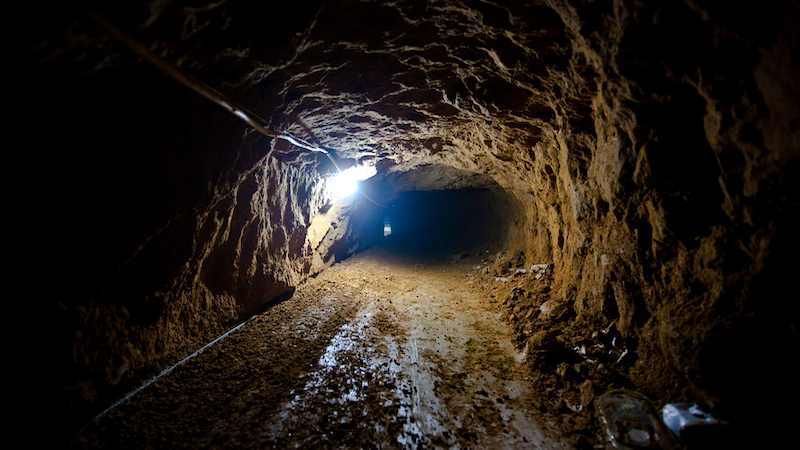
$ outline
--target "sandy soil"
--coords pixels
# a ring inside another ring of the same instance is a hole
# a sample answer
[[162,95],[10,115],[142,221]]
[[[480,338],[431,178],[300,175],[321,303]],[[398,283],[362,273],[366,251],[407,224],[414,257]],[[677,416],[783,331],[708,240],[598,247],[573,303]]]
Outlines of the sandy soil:
[[83,430],[72,443],[73,448],[199,448],[529,448],[552,449],[572,448],[548,423],[538,405],[530,371],[522,362],[525,355],[515,351],[510,331],[501,320],[502,306],[494,296],[475,294],[475,282],[484,283],[473,269],[484,254],[425,257],[403,253],[401,248],[369,250],[345,260],[302,285],[291,299],[272,307],[212,347],[160,379]]

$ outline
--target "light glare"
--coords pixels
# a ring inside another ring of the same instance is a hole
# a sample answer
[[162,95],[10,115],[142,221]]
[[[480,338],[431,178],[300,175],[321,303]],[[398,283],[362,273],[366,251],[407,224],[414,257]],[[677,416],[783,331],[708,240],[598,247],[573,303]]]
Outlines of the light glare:
[[363,165],[361,166],[354,166],[339,173],[328,179],[326,188],[328,192],[328,197],[337,200],[344,199],[354,194],[358,189],[358,182],[365,180],[375,175],[377,172],[376,167]]

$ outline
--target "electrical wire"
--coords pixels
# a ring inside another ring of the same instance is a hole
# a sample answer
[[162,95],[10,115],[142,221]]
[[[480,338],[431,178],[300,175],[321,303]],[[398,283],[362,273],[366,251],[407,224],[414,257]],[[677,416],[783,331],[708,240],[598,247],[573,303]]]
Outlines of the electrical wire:
[[242,322],[207,344],[201,348],[167,369],[166,369],[136,389],[130,392],[119,400],[97,415],[87,423],[87,426],[101,418],[109,412],[125,402],[138,393],[152,384],[160,378],[168,374],[178,367],[201,353],[221,340],[237,330],[247,323],[251,319],[249,319]]
[[[182,70],[174,64],[157,55],[130,35],[115,25],[111,21],[82,2],[73,0],[74,6],[82,12],[85,16],[111,36],[127,47],[146,61],[183,85],[220,106],[246,123],[254,129],[267,137],[284,140],[295,146],[311,152],[321,153],[327,156],[339,174],[343,172],[329,151],[317,145],[312,144],[287,132],[276,133],[265,127],[266,121],[243,106],[233,101],[215,89]],[[377,206],[385,207],[362,192],[362,195]]]
[[287,132],[277,133],[270,130],[264,125],[266,121],[251,111],[228,98],[223,94],[182,70],[174,64],[158,56],[130,35],[115,25],[105,17],[80,1],[73,1],[74,6],[88,18],[112,37],[127,47],[146,61],[183,85],[220,106],[246,123],[251,127],[267,137],[284,140],[297,147],[313,152],[317,152],[325,154],[333,164],[337,171],[342,172],[329,151],[323,148],[296,137]]

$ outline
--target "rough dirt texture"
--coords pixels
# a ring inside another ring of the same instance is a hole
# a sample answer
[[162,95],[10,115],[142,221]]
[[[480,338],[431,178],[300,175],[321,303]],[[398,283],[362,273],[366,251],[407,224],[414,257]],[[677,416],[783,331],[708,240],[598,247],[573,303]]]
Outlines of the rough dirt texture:
[[69,446],[75,448],[427,448],[534,448],[565,449],[570,447],[537,408],[531,378],[513,344],[496,299],[472,293],[466,279],[482,255],[455,259],[403,253],[393,247],[358,254],[303,284],[290,299],[259,314],[223,340],[159,380],[81,431]]
[[[776,436],[794,417],[761,414],[800,397],[791,367],[800,337],[792,285],[797,250],[800,110],[797,2],[589,1],[411,1],[231,2],[131,1],[91,5],[156,52],[262,116],[274,131],[286,130],[332,150],[343,168],[357,162],[375,164],[379,173],[364,188],[380,204],[390,203],[398,192],[442,188],[486,187],[489,177],[514,200],[506,249],[523,251],[524,265],[552,264],[546,287],[523,285],[507,302],[519,344],[546,346],[553,341],[538,331],[555,332],[566,349],[611,325],[626,343],[625,382],[660,403],[676,400],[712,402],[750,436]],[[324,181],[334,170],[326,158],[256,134],[237,119],[149,67],[68,6],[30,3],[13,8],[11,131],[22,142],[10,165],[29,178],[12,186],[14,256],[21,273],[4,331],[10,343],[29,332],[26,319],[35,316],[43,331],[12,351],[17,369],[4,384],[5,392],[25,381],[36,401],[8,408],[13,430],[37,415],[66,433],[123,393],[348,254],[375,242],[381,208],[362,199],[347,206],[331,206]],[[319,212],[329,214],[323,238],[309,241],[307,230]],[[548,320],[533,313],[548,302]]]

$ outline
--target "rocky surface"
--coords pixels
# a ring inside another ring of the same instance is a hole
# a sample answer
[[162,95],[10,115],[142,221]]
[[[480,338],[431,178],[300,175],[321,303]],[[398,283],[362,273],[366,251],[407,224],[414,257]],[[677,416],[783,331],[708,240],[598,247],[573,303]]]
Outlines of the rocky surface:
[[[143,62],[68,5],[29,4],[11,9],[18,26],[12,48],[11,133],[20,139],[11,163],[29,179],[11,201],[17,216],[14,249],[26,280],[8,317],[35,318],[44,330],[12,354],[20,360],[21,379],[36,379],[44,416],[68,429],[127,390],[298,285],[304,278],[373,241],[372,226],[382,220],[380,207],[402,191],[497,185],[512,197],[507,247],[524,252],[525,264],[550,264],[546,318],[565,310],[585,330],[615,328],[631,347],[629,383],[659,401],[700,399],[721,404],[732,417],[757,429],[784,423],[757,413],[799,395],[790,366],[798,344],[797,303],[791,301],[798,227],[799,75],[797,3],[578,1],[358,1],[232,2],[131,1],[90,5],[159,54],[253,111],[274,131],[286,131],[329,149],[343,169],[355,164],[375,165],[379,174],[363,187],[369,195],[336,207],[326,195],[325,181],[335,170],[327,158],[264,136]],[[3,332],[14,338],[30,332],[17,320]],[[309,228],[320,212],[315,237],[309,241]]]
[[501,321],[496,299],[473,295],[465,276],[483,252],[473,253],[454,262],[450,255],[432,254],[403,239],[394,242],[395,235],[381,246],[355,255],[303,283],[292,298],[254,316],[228,336],[82,429],[67,448],[101,448],[116,449],[149,447],[192,448],[477,448],[510,449],[533,447],[560,450],[571,447],[535,405],[539,397],[531,387],[530,376],[511,343],[507,326]]

